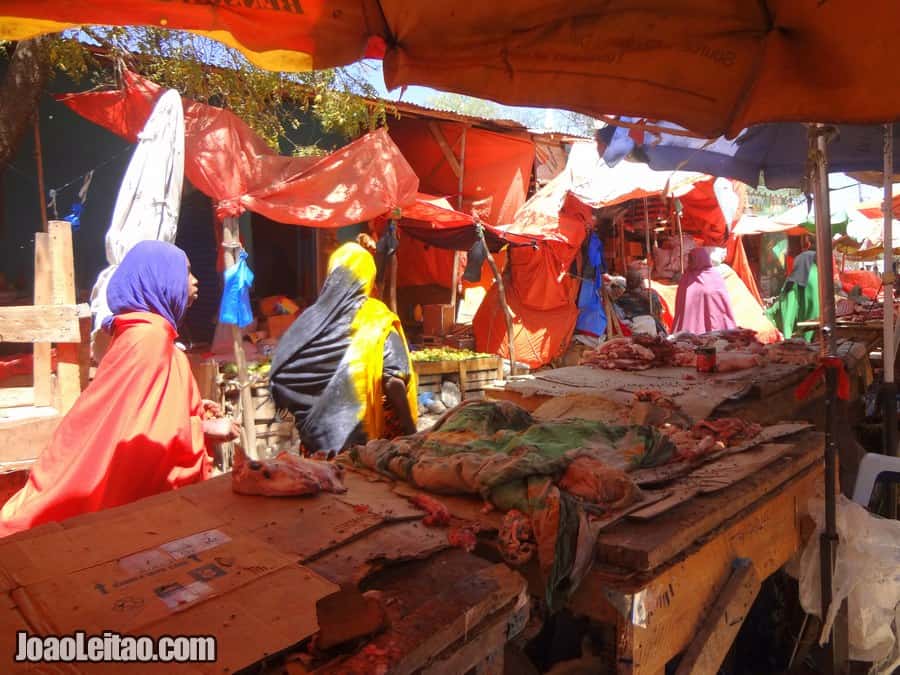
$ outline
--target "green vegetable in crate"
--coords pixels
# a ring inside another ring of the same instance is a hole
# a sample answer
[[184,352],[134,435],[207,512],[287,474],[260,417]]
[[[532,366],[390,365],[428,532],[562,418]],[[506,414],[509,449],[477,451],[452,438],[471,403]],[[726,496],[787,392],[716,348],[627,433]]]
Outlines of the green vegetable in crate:
[[230,379],[235,379],[238,375],[238,366],[234,363],[226,363],[222,368],[222,373],[225,378]]
[[461,350],[449,348],[427,348],[425,349],[411,352],[411,357],[414,362],[459,361],[492,356],[488,354],[477,353],[470,350]]

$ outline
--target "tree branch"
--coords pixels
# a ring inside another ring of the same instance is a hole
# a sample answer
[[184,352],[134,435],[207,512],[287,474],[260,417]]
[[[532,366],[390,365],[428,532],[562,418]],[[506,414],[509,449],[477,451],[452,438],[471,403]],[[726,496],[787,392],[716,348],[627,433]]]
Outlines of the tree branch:
[[37,38],[19,42],[11,58],[5,78],[0,89],[0,171],[8,164],[14,155],[20,139],[37,112],[40,97],[49,73],[49,65],[43,48],[45,38]]

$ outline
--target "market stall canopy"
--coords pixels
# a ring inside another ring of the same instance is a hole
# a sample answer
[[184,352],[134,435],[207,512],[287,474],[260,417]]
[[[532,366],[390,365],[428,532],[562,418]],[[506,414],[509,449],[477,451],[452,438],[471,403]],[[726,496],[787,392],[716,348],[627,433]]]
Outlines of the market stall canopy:
[[675,122],[707,137],[736,133],[760,122],[815,121],[862,124],[900,119],[900,41],[895,40],[895,28],[900,22],[900,3],[869,3],[864,7],[851,0],[760,0],[696,0],[674,3],[669,0],[621,0],[604,4],[591,0],[519,0],[512,12],[506,3],[432,2],[397,0],[277,0],[237,2],[172,2],[165,0],[98,0],[80,3],[63,0],[0,0],[0,38],[14,40],[85,24],[148,25],[195,31],[239,48],[255,63],[274,70],[305,70],[347,64],[367,56],[383,58],[387,88],[416,84],[497,100],[506,104],[562,107],[592,114],[640,115]]
[[[373,219],[398,207],[413,206],[418,191],[418,178],[383,128],[370,133],[323,158],[297,158],[278,155],[237,116],[229,111],[184,99],[185,139],[185,174],[194,186],[214,200],[218,218],[237,216],[248,210],[281,223],[314,227],[336,228]],[[126,70],[122,89],[59,96],[59,100],[79,114],[132,142],[136,140],[155,102],[163,93],[162,87]]]
[[748,236],[764,234],[776,234],[781,233],[794,236],[804,234],[809,234],[807,230],[798,225],[777,222],[770,217],[753,214],[744,214],[732,230],[732,235],[736,237]]
[[[508,245],[531,245],[533,240],[478,221],[471,215],[454,210],[446,198],[419,193],[413,203],[402,208],[396,209],[378,219],[379,221],[398,220],[400,229],[407,234],[435,248],[458,251],[469,251],[479,238],[477,228],[482,227],[489,250],[496,252]],[[383,230],[383,224],[379,223],[375,228],[379,231]]]
[[[617,128],[607,153],[625,154],[637,147],[647,159],[650,167],[659,170],[685,169],[739,180],[753,186],[759,185],[761,175],[766,186],[772,189],[802,186],[808,171],[808,131],[806,125],[795,123],[763,124],[746,129],[734,141],[725,138],[701,139],[681,135],[683,128],[667,123],[652,123],[652,130],[642,130],[643,122],[635,118],[622,118],[622,122],[633,126]],[[883,167],[883,125],[839,125],[834,139],[828,145],[828,165],[831,172],[874,170]],[[894,164],[900,167],[900,142],[894,146]],[[900,133],[900,125],[894,125],[894,134]],[[665,133],[669,129],[676,133]]]

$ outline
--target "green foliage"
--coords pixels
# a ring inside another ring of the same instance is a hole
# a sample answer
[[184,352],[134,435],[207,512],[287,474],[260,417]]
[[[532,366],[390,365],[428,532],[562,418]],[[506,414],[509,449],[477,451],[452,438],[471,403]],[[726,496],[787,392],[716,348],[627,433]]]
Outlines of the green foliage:
[[[53,69],[77,81],[86,81],[96,86],[115,86],[117,64],[121,64],[162,86],[175,89],[187,98],[229,109],[240,117],[274,149],[300,128],[301,122],[298,112],[309,111],[325,133],[336,133],[349,139],[385,122],[386,112],[383,104],[366,101],[361,97],[376,98],[377,92],[364,80],[353,77],[341,68],[295,74],[288,74],[263,70],[253,65],[238,51],[214,41],[191,33],[148,27],[95,27],[83,29],[75,38],[70,34],[58,34],[48,41],[47,56]],[[294,147],[297,155],[325,154],[323,149]]]
[[465,115],[489,119],[499,118],[500,114],[500,109],[498,105],[490,101],[453,93],[443,93],[429,99],[428,105],[433,108]]

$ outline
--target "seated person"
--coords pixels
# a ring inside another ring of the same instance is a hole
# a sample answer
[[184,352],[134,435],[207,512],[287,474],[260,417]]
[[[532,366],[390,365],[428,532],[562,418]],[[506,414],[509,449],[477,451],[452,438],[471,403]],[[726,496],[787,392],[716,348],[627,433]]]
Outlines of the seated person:
[[355,444],[361,444],[373,439],[414,433],[417,408],[416,380],[400,321],[381,301],[371,297],[376,277],[376,265],[372,255],[357,243],[346,243],[336,250],[329,259],[328,274],[318,299],[286,332],[276,348],[270,373],[271,389],[276,406],[293,414],[304,450],[307,454],[320,453],[331,456]]
[[640,269],[632,268],[626,272],[626,291],[615,300],[615,306],[620,318],[628,324],[633,333],[641,333],[653,335],[666,335],[662,321],[663,303],[657,292],[646,286],[644,273]]

